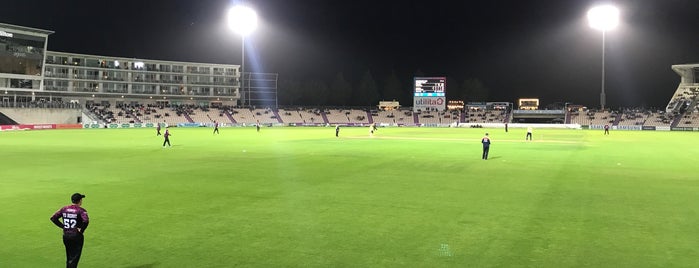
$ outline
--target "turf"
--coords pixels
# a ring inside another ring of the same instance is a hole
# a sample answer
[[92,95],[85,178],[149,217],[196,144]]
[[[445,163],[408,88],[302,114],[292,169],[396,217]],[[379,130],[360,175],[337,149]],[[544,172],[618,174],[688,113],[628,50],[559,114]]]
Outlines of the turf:
[[[91,217],[80,267],[595,267],[696,267],[699,256],[699,170],[697,166],[699,133],[614,131],[607,137],[599,130],[535,130],[533,142],[524,142],[525,130],[428,128],[382,128],[370,139],[367,128],[343,128],[338,139],[334,137],[334,127],[322,128],[263,128],[259,134],[252,128],[225,128],[215,137],[209,128],[172,129],[172,148],[161,148],[162,140],[152,129],[108,129],[0,132],[1,177],[0,182],[0,267],[61,267],[65,259],[60,230],[48,221],[49,216],[68,201],[72,192],[87,194],[83,204]],[[489,161],[481,160],[480,139],[485,131],[491,132],[492,143]]]

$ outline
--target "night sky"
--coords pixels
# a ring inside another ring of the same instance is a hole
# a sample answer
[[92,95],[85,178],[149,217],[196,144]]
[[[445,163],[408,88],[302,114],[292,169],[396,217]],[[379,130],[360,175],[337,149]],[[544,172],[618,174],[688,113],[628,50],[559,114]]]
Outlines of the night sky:
[[[566,0],[518,1],[368,0],[341,1],[321,0],[249,0],[244,2],[256,10],[261,21],[258,29],[248,40],[246,70],[279,73],[281,79],[322,79],[329,83],[339,71],[354,85],[368,69],[379,83],[394,70],[408,92],[413,76],[418,70],[429,76],[448,76],[450,82],[460,84],[469,77],[481,80],[490,91],[490,101],[514,101],[520,97],[540,97],[543,103],[568,102],[598,107],[601,75],[601,33],[587,26],[586,11],[599,1]],[[226,13],[229,6],[238,1],[215,0],[179,1],[150,0],[146,1],[33,1],[5,2],[0,10],[0,22],[56,31],[49,39],[49,50],[99,55],[167,60],[240,64],[241,39],[226,27]],[[699,0],[630,0],[613,2],[621,11],[621,26],[607,34],[607,104],[611,107],[625,106],[664,107],[678,86],[679,78],[669,67],[674,64],[699,63]]]

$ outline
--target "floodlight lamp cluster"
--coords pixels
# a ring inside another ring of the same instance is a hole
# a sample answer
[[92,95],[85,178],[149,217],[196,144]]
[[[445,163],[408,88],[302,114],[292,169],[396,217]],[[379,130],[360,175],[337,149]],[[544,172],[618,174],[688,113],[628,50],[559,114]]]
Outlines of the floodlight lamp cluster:
[[257,27],[257,15],[255,11],[249,7],[245,6],[238,5],[231,8],[228,12],[228,24],[229,28],[238,34],[246,36],[253,32]]
[[616,7],[609,5],[604,5],[600,6],[597,6],[590,9],[587,14],[588,19],[590,27],[599,30],[603,31],[607,31],[615,28],[619,23],[619,11]]

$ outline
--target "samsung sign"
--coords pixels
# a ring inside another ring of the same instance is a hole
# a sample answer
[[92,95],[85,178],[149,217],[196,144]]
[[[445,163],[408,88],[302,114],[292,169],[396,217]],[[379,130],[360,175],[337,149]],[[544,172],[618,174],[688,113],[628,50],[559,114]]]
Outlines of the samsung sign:
[[8,37],[12,38],[14,36],[12,35],[14,34],[10,33],[0,30],[0,37]]

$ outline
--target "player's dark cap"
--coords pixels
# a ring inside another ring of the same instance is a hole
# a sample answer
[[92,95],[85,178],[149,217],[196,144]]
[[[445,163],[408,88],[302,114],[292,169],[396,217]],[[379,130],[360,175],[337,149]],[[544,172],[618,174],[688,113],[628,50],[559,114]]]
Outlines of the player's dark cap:
[[487,136],[490,134],[486,133],[484,134]]
[[82,198],[85,198],[86,196],[82,194],[78,193],[74,193],[71,197],[71,200],[74,204],[80,202]]

